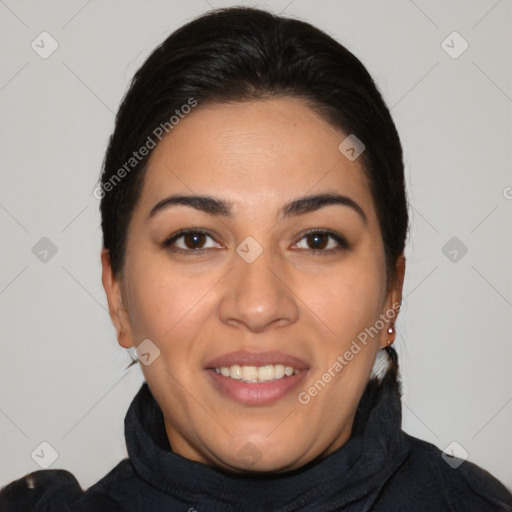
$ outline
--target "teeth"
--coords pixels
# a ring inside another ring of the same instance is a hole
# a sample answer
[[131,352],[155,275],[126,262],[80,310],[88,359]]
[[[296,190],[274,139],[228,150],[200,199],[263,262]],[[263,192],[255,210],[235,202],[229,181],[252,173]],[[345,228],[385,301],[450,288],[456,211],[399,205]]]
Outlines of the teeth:
[[285,373],[285,366],[280,364],[274,366],[274,377],[277,379],[284,377]]
[[[258,369],[257,367],[249,366],[242,366],[242,380],[248,382],[257,382],[258,376]],[[226,370],[228,370],[228,375],[225,376],[230,376],[230,368]],[[221,370],[222,372],[222,367]]]
[[301,371],[290,366],[286,366],[282,364],[271,365],[267,365],[259,367],[251,366],[244,366],[235,364],[228,367],[215,368],[216,373],[226,377],[251,383],[262,382],[268,382],[286,377],[289,377],[300,372]]
[[258,370],[258,380],[261,382],[266,382],[271,381],[274,377],[275,374],[273,366],[269,365],[265,365],[267,366],[259,367]]
[[230,376],[231,378],[239,380],[242,379],[242,367],[238,365],[232,365],[230,368],[227,376]]

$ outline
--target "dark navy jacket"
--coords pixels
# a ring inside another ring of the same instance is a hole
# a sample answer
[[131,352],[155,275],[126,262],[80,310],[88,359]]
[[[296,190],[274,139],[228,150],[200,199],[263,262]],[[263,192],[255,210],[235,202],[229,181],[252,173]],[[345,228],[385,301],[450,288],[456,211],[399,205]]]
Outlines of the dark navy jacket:
[[57,469],[36,471],[4,487],[0,493],[0,512],[164,512],[307,511],[441,512],[446,511],[471,512],[512,511],[512,496],[506,488],[486,471],[467,461],[458,466],[442,457],[442,452],[433,445],[408,435],[401,430],[401,408],[399,387],[395,380],[385,378],[381,386],[375,381],[370,382],[359,405],[351,437],[340,449],[319,461],[314,461],[297,470],[277,476],[243,476],[227,473],[184,458],[172,452],[165,431],[162,414],[145,382],[132,402],[125,418],[125,435],[129,458],[123,460],[93,486],[84,492],[71,472]]

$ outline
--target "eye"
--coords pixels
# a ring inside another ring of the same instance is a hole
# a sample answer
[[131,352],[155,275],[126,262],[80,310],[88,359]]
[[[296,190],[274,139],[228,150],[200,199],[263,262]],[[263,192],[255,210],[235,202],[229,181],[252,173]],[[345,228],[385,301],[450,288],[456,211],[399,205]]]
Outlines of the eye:
[[[301,239],[296,245],[300,249],[314,252],[327,254],[349,248],[347,241],[341,236],[331,231],[315,228],[305,233]],[[302,242],[303,246],[299,247]]]
[[[170,237],[162,243],[163,247],[168,249],[173,252],[182,253],[190,255],[201,254],[208,249],[217,248],[221,247],[208,232],[198,229],[182,230]],[[328,230],[323,230],[319,228],[315,228],[306,232],[295,246],[301,250],[305,250],[319,254],[329,254],[344,249],[349,249],[349,246],[344,237]],[[211,240],[210,244],[206,245],[209,238]]]
[[[180,231],[163,242],[162,246],[174,252],[178,252],[192,254],[190,253],[198,254],[203,252],[203,250],[218,247],[221,245],[214,241],[212,236],[204,231],[195,229],[193,230],[182,230]],[[204,245],[208,238],[214,242],[209,245]]]

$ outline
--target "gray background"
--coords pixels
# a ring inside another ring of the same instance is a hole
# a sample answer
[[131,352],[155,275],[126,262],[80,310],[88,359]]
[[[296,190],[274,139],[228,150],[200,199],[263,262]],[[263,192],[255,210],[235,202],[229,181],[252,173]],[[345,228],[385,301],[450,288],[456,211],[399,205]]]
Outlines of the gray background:
[[[117,108],[131,78],[149,52],[178,26],[210,8],[236,4],[222,1],[60,1],[38,2],[0,0],[0,65],[1,155],[0,221],[2,233],[0,292],[2,360],[0,376],[0,486],[49,462],[52,450],[40,442],[48,442],[59,455],[50,467],[73,471],[84,488],[90,487],[125,456],[123,416],[144,379],[138,365],[125,372],[130,354],[119,346],[107,312],[100,271],[101,234],[98,201],[93,194]],[[263,6],[316,24],[351,49],[369,69],[392,111],[404,145],[408,192],[411,204],[411,238],[408,244],[404,305],[398,324],[397,344],[404,383],[404,430],[444,449],[455,441],[454,455],[465,454],[512,488],[512,381],[511,377],[512,279],[512,193],[511,156],[512,0],[443,1],[401,0],[385,1],[278,0],[264,4],[236,3]],[[51,49],[51,40],[41,32],[47,31],[59,46],[46,60],[39,53]],[[470,46],[463,54],[464,40],[450,34],[456,30]],[[48,244],[47,237],[58,250],[53,256]]]

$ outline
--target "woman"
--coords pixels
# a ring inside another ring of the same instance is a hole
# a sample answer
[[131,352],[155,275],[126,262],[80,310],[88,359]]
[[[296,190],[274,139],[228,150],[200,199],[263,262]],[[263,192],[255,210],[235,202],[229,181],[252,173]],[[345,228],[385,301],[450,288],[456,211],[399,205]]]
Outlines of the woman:
[[448,464],[438,448],[402,432],[397,356],[393,347],[405,269],[404,251],[408,222],[401,144],[388,110],[364,66],[340,44],[309,24],[253,9],[235,8],[210,12],[177,30],[153,52],[135,76],[119,110],[96,195],[100,197],[104,242],[102,279],[120,346],[135,349],[146,381],[126,413],[125,433],[129,457],[85,492],[69,472],[62,470],[37,471],[5,487],[0,495],[1,510],[145,511],[397,511],[512,510],[512,496],[502,484],[471,462]]

